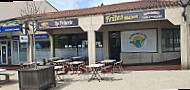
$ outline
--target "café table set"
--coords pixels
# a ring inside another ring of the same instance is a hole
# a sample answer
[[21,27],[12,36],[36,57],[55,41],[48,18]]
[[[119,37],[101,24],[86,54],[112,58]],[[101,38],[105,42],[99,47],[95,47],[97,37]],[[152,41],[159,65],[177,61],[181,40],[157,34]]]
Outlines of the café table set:
[[[92,64],[86,65],[87,68],[91,68],[92,72],[92,75],[90,79],[88,80],[91,81],[93,79],[97,79],[100,83],[101,78],[102,79],[99,73],[100,70],[101,72],[102,67],[104,67],[106,65],[112,64],[117,60],[111,60],[107,59],[107,60],[100,61],[100,63],[96,64]],[[61,64],[62,63],[67,63],[73,72],[73,74],[77,73],[78,70],[79,72],[79,66],[82,64],[84,64],[84,61],[72,61],[71,63],[71,59],[63,59],[61,60],[53,61],[53,63]],[[54,69],[57,70],[62,69],[65,67],[63,66],[55,66]],[[76,58],[80,58],[78,57],[73,57]],[[54,59],[56,58],[51,58]]]

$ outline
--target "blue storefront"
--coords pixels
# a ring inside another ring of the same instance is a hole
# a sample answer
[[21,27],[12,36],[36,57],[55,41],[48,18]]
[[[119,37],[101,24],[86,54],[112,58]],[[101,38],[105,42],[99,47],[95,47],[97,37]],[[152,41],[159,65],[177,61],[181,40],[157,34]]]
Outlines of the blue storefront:
[[[27,58],[28,58],[27,54],[28,52],[28,48],[29,44],[27,43],[21,43],[19,39],[20,35],[22,35],[21,32],[21,27],[19,26],[9,26],[5,27],[0,27],[0,32],[1,36],[0,37],[0,64],[3,65],[19,65],[21,63],[27,62]],[[50,56],[50,43],[48,34],[37,34],[36,36],[35,34],[36,44],[36,50],[37,59],[38,61],[42,61],[43,58],[46,58]]]

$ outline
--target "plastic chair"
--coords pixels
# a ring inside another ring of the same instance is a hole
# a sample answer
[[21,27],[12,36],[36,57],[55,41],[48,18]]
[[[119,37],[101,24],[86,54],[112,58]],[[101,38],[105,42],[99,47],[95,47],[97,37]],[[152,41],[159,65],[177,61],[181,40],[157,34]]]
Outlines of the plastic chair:
[[91,76],[90,72],[91,74],[91,69],[86,67],[85,65],[80,65],[79,68],[80,73],[77,75],[81,75],[81,78],[85,77],[85,76],[90,74]]
[[[57,76],[58,76],[60,80],[62,80],[64,79],[59,76],[67,75],[69,71],[70,68],[67,66],[63,66],[65,67],[61,69],[63,70],[59,70],[57,74]],[[65,71],[60,73],[59,72],[59,71]]]
[[118,71],[123,71],[123,66],[122,68],[123,62],[123,60],[115,63],[114,64],[114,68],[113,66],[114,71],[118,69],[120,70]]
[[[106,74],[114,74],[112,73],[113,67],[113,65],[108,65],[110,66],[107,66],[103,68],[102,67],[101,73],[105,75]],[[112,80],[110,76],[109,79],[110,80]]]

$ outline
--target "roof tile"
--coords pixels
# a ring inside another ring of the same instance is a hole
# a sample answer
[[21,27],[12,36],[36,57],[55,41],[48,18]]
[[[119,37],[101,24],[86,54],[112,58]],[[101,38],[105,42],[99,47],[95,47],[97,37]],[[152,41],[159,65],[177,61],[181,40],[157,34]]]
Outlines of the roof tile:
[[128,2],[120,3],[116,4],[106,5],[95,7],[80,9],[71,10],[67,10],[56,12],[52,12],[39,15],[40,17],[40,19],[48,19],[59,18],[70,17],[86,15],[101,14],[112,12],[123,11],[133,10],[140,9],[155,8],[160,7],[177,6],[178,6],[178,4],[177,0],[139,0],[141,1]]

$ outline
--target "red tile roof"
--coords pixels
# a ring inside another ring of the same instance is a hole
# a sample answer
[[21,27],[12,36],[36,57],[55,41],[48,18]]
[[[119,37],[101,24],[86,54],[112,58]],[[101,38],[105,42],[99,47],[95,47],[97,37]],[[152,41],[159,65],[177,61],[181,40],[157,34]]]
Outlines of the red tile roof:
[[42,14],[40,16],[42,15],[41,19],[48,19],[59,18],[70,17],[86,15],[101,14],[121,11],[135,10],[142,9],[148,9],[152,8],[165,7],[178,6],[177,0],[139,0],[141,1],[127,2],[121,3],[109,5],[105,5],[101,6],[88,8],[80,9],[71,10],[67,10],[56,12],[54,12]]

